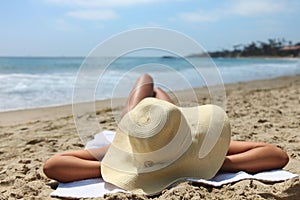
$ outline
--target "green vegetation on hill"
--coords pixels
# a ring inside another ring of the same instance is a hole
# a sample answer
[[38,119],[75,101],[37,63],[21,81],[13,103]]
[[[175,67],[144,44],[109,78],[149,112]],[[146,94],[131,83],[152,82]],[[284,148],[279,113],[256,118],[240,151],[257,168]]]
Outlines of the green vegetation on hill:
[[268,42],[256,41],[258,42],[251,42],[250,44],[242,45],[243,44],[235,45],[233,46],[233,50],[225,50],[213,52],[209,52],[210,57],[300,57],[300,43],[293,44],[291,41],[287,41],[284,39],[268,39]]

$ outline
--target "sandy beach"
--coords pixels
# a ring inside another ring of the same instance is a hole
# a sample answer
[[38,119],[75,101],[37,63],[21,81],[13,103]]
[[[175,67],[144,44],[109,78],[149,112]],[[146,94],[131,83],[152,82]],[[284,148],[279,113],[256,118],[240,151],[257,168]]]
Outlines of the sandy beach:
[[[5,112],[0,113],[1,140],[0,147],[0,199],[51,199],[50,194],[58,184],[54,181],[49,179],[42,173],[42,167],[45,160],[56,153],[68,150],[81,149],[84,145],[78,136],[72,115],[71,105],[57,107],[41,108],[28,110]],[[226,85],[227,101],[227,112],[231,120],[232,132],[232,139],[246,141],[258,141],[270,143],[279,146],[287,152],[290,158],[290,162],[284,169],[300,175],[300,76],[292,76],[273,79],[231,84]],[[172,188],[164,191],[159,195],[151,198],[158,199],[257,199],[284,199],[295,200],[300,198],[300,184],[299,177],[291,180],[269,184],[253,180],[246,180],[216,188],[200,185],[196,185],[189,182],[183,182]],[[102,126],[109,130],[115,130],[116,126],[110,107],[109,101],[97,102],[97,107],[103,109],[96,112]],[[114,194],[105,196],[105,199],[149,199],[145,196],[139,196],[127,194]],[[197,94],[201,104],[206,104],[210,102],[209,97],[204,89],[199,89]],[[186,97],[186,103],[189,104],[188,91],[178,93]]]

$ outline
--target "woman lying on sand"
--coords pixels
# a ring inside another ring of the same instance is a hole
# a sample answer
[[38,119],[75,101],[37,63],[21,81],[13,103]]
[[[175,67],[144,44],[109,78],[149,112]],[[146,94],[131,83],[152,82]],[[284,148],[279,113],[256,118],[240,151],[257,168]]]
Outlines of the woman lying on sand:
[[[254,173],[262,171],[282,168],[287,164],[289,159],[287,154],[284,151],[277,147],[269,144],[258,142],[253,142],[231,141],[224,161],[219,171],[228,172],[233,172],[244,171],[250,173]],[[72,151],[56,154],[45,162],[43,169],[47,177],[54,179],[60,182],[68,182],[90,178],[101,177],[101,161],[109,148],[109,146],[93,149]],[[154,97],[168,102],[173,103],[170,97],[160,88],[153,88],[153,79],[148,75],[144,73],[137,81],[129,97],[126,112],[132,110],[142,99],[149,97]]]

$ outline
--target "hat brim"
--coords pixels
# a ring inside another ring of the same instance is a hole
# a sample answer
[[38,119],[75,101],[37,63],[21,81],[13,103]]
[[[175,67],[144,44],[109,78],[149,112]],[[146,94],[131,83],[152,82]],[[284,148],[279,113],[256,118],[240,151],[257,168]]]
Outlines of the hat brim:
[[[187,178],[210,179],[217,173],[224,161],[230,142],[230,123],[223,109],[214,105],[205,105],[188,108],[179,108],[186,119],[191,129],[192,142],[189,148],[179,158],[169,165],[161,169],[145,173],[129,173],[120,169],[114,168],[107,164],[106,160],[116,160],[120,158],[112,152],[108,151],[101,165],[101,173],[104,180],[124,189],[137,193],[154,194],[159,192],[176,181]],[[118,146],[113,140],[112,145]]]

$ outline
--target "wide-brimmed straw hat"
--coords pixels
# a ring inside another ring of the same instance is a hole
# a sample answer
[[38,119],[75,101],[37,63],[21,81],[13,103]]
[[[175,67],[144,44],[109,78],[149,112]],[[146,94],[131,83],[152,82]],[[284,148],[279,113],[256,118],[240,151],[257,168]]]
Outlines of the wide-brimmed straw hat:
[[223,109],[214,105],[208,105],[186,108],[177,106],[168,102],[154,98],[144,98],[136,107],[130,111],[120,120],[116,134],[109,149],[101,163],[101,173],[104,180],[126,190],[136,193],[154,194],[159,192],[171,184],[179,180],[189,178],[208,179],[213,177],[220,168],[224,161],[230,142],[230,126],[229,121]]

